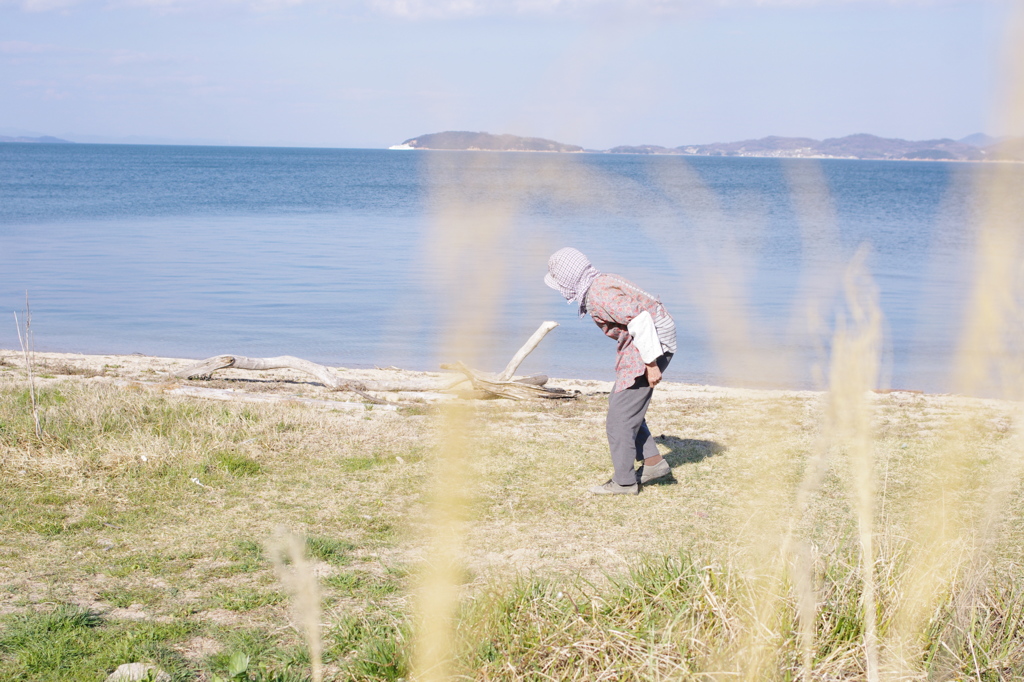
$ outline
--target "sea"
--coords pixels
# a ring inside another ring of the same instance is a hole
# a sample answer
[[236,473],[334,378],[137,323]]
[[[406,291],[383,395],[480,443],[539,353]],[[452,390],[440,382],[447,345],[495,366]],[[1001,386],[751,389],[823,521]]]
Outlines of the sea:
[[525,362],[520,372],[605,380],[614,378],[615,344],[542,282],[549,254],[565,245],[579,248],[600,271],[619,274],[661,298],[677,322],[678,350],[665,378],[689,383],[757,387],[821,388],[827,381],[833,334],[877,329],[880,388],[949,392],[974,272],[973,249],[981,213],[977,189],[997,168],[973,163],[623,155],[10,143],[0,145],[0,346],[6,354],[20,346],[15,321],[29,310],[35,350],[202,358],[226,353],[257,357],[292,355],[334,366],[436,370],[440,363],[464,360],[483,370],[498,371],[543,320],[560,323]]

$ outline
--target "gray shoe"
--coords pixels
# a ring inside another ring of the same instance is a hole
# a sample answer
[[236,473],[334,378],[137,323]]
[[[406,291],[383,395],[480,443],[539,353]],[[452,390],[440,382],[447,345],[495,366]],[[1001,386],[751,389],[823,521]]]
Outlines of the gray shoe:
[[622,486],[614,482],[614,480],[610,480],[602,485],[594,486],[590,488],[590,492],[598,495],[621,494],[630,494],[635,495],[639,493],[640,485],[635,484],[628,486]]
[[663,459],[656,464],[649,466],[643,466],[641,471],[640,480],[640,484],[646,484],[652,481],[671,475],[671,468],[666,460]]

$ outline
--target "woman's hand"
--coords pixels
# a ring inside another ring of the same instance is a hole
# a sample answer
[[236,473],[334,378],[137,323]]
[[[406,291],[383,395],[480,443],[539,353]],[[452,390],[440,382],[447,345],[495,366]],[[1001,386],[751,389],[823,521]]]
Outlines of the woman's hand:
[[653,388],[662,380],[662,373],[657,364],[657,361],[646,365],[646,374],[649,385]]

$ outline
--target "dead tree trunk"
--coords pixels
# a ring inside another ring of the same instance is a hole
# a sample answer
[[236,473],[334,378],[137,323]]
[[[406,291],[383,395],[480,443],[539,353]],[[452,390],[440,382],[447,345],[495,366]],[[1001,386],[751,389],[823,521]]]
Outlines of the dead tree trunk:
[[532,352],[546,335],[559,325],[552,321],[545,321],[540,326],[520,349],[516,353],[502,372],[497,377],[498,381],[506,382],[511,380],[515,372],[528,355]]
[[327,367],[292,356],[283,356],[268,358],[250,358],[232,355],[222,355],[213,357],[175,372],[175,376],[187,379],[204,376],[209,376],[217,370],[230,368],[251,370],[293,369],[313,376],[320,380],[326,386],[335,390],[341,390],[353,385],[338,378]]
[[544,322],[518,351],[500,374],[481,372],[470,368],[461,362],[441,367],[460,371],[466,378],[455,381],[437,382],[414,382],[410,384],[398,382],[369,382],[369,386],[361,382],[347,381],[339,377],[328,367],[292,356],[283,356],[268,358],[250,358],[233,355],[214,356],[175,372],[174,376],[185,379],[208,377],[216,371],[229,368],[251,370],[291,369],[314,376],[328,388],[335,391],[351,391],[371,402],[382,404],[387,402],[369,395],[366,390],[415,391],[444,391],[468,379],[476,389],[499,396],[517,399],[541,398],[556,399],[571,398],[575,396],[563,390],[543,387],[548,377],[539,375],[512,380],[513,375],[523,361],[549,332],[559,325],[554,322]]
[[382,404],[386,402],[367,393],[364,385],[358,382],[344,381],[331,372],[329,368],[303,359],[291,356],[281,356],[269,358],[252,358],[230,355],[212,357],[173,373],[176,377],[188,379],[212,375],[214,371],[228,368],[252,370],[293,369],[316,377],[327,387],[335,391],[351,391],[371,402]]
[[502,372],[496,375],[472,369],[461,362],[441,366],[446,369],[455,369],[466,375],[473,387],[479,390],[503,397],[518,399],[542,398],[547,399],[571,399],[576,396],[561,389],[550,388],[543,386],[547,381],[547,376],[526,377],[515,381],[511,380],[515,371],[523,361],[549,332],[559,325],[555,322],[547,321],[542,323],[538,329],[516,353]]
[[442,366],[458,370],[465,374],[475,389],[499,396],[518,400],[539,398],[546,399],[574,399],[576,395],[559,388],[554,388],[525,383],[534,377],[527,377],[525,381],[498,381],[494,375],[471,369],[461,362],[457,362],[450,365]]

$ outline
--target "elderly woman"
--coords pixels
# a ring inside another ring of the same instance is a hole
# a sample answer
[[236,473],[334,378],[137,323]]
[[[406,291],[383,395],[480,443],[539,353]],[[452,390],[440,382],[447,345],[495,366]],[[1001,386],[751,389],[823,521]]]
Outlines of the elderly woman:
[[[609,400],[606,429],[614,472],[612,480],[590,489],[594,494],[637,494],[643,484],[669,475],[672,469],[659,453],[645,421],[645,416],[653,392],[676,349],[675,324],[659,299],[620,276],[598,272],[582,253],[573,248],[562,248],[550,257],[544,283],[558,291],[570,304],[577,303],[580,318],[589,313],[599,328],[618,343],[615,384]],[[636,461],[643,462],[639,472],[633,467]]]

